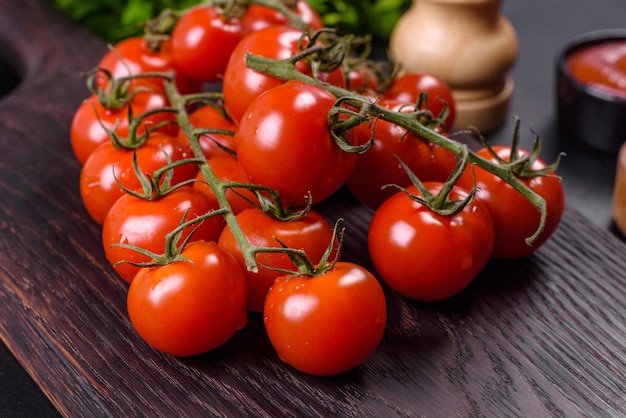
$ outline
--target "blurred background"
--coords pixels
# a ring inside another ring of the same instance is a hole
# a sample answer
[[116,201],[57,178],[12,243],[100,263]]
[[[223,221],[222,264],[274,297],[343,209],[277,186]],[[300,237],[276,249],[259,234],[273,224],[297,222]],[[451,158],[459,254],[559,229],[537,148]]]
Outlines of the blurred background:
[[[166,8],[180,10],[199,4],[201,0],[77,0],[53,0],[56,7],[72,19],[83,24],[108,42],[113,43],[129,36],[141,34],[143,23]],[[404,11],[410,6],[412,0],[309,0],[308,2],[319,12],[326,26],[336,28],[340,33],[363,34],[368,33],[379,39],[388,39],[395,24]]]

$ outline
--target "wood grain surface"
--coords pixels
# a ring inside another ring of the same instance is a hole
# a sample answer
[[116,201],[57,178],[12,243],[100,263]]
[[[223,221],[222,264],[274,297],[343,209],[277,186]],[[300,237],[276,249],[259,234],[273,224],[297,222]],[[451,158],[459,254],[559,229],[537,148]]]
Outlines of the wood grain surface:
[[[626,416],[626,313],[626,245],[608,232],[595,226],[570,207],[554,237],[534,255],[519,261],[493,261],[464,293],[443,303],[425,304],[406,301],[386,289],[389,311],[387,332],[377,352],[363,366],[337,377],[317,378],[302,374],[281,363],[267,340],[260,315],[251,315],[248,326],[222,347],[206,355],[181,360],[160,354],[146,346],[130,327],[125,308],[126,285],[117,278],[103,257],[99,229],[84,212],[78,192],[79,166],[72,155],[68,132],[73,111],[87,94],[82,73],[94,66],[107,48],[103,42],[62,17],[44,0],[0,0],[0,61],[10,65],[20,77],[20,85],[0,101],[0,337],[63,416],[71,416],[465,416]],[[344,257],[370,267],[364,242],[371,213],[358,205],[344,192],[319,207],[329,219],[345,218],[348,231]]]

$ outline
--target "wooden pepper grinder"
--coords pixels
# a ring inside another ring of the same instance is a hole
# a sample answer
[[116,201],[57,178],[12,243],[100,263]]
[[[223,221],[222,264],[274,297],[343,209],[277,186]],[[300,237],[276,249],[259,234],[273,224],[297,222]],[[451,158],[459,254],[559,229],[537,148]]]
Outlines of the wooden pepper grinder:
[[517,56],[518,46],[516,32],[511,24],[500,12],[501,0],[414,0],[411,7],[400,19],[391,35],[389,49],[391,59],[408,72],[426,72],[436,75],[446,81],[453,90],[457,114],[455,125],[459,130],[474,125],[482,134],[488,134],[501,126],[508,113],[509,103],[515,86],[509,72]]

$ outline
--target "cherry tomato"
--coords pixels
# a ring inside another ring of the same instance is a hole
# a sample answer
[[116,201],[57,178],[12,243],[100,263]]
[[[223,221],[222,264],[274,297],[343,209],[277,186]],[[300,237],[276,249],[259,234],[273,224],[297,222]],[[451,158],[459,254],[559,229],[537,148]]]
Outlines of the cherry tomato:
[[330,93],[318,87],[302,83],[290,82],[267,91],[251,103],[246,117],[242,120],[235,136],[239,161],[244,171],[252,183],[264,185],[278,191],[286,206],[305,206],[309,192],[314,203],[324,200],[337,190],[349,176],[356,161],[356,154],[345,152],[336,144],[329,131],[327,115],[336,100]]
[[[229,182],[248,183],[248,179],[246,175],[235,157],[223,154],[214,156],[208,160],[209,165],[217,178],[222,182]],[[232,189],[226,189],[226,196],[233,212],[237,214],[245,209],[255,207],[248,201],[257,202],[258,200],[254,192],[249,189],[239,187]],[[205,193],[207,197],[215,206],[219,207],[218,201],[212,189],[207,183],[201,171],[199,171],[196,177],[198,181],[194,182],[193,187]]]
[[[237,220],[247,240],[253,245],[279,249],[281,245],[277,239],[290,248],[304,250],[309,258],[314,263],[318,263],[333,239],[333,230],[330,224],[318,213],[311,211],[305,217],[291,221],[282,221],[271,217],[256,208],[251,208],[243,211],[236,216]],[[233,255],[238,261],[248,281],[248,309],[255,311],[262,311],[267,292],[277,277],[284,274],[270,268],[277,268],[292,271],[297,268],[285,253],[258,253],[255,258],[259,264],[258,273],[249,272],[246,267],[241,249],[230,228],[226,226],[222,232],[218,242],[221,248]],[[331,259],[335,256],[339,242],[335,241]]]
[[[137,117],[146,112],[162,108],[168,105],[167,98],[161,93],[143,90],[136,93],[132,99],[118,109],[110,109],[103,106],[96,95],[91,96],[81,103],[75,112],[71,123],[70,134],[71,145],[75,156],[82,166],[90,155],[101,143],[110,141],[110,136],[102,126],[123,138],[128,137],[129,123],[129,110],[131,110],[133,117]],[[146,127],[150,128],[160,123],[171,122],[156,130],[170,134],[176,134],[178,130],[174,114],[167,112],[157,112],[146,117],[137,129],[138,136],[144,134]]]
[[[103,222],[102,233],[102,240],[105,256],[123,280],[130,284],[140,267],[127,263],[115,264],[121,261],[128,261],[136,263],[151,261],[149,257],[131,249],[127,249],[113,244],[128,244],[147,250],[160,255],[165,253],[165,237],[183,221],[190,221],[220,207],[203,193],[190,186],[182,186],[154,200],[148,200],[137,197],[127,193],[117,200],[108,212]],[[216,242],[225,224],[222,215],[218,215],[204,219],[201,223],[186,227],[182,233],[179,242],[183,242],[192,232],[191,241],[203,240]]]
[[[81,197],[87,212],[97,223],[102,224],[107,213],[111,207],[125,192],[120,188],[120,184],[130,190],[139,189],[141,184],[133,169],[133,150],[116,148],[111,142],[105,142],[95,149],[82,167],[79,181]],[[145,144],[135,150],[139,166],[142,172],[151,174],[168,164],[167,157],[173,162],[192,157],[178,142],[177,138],[154,131],[149,137]],[[197,166],[193,164],[184,164],[174,169],[172,180],[172,185],[194,178],[197,172]]]
[[[526,239],[532,236],[538,228],[540,220],[540,212],[526,198],[498,177],[478,167],[474,168],[476,183],[478,188],[477,197],[486,204],[492,216],[495,227],[495,245],[492,257],[505,259],[520,258],[531,254],[547,241],[559,224],[564,210],[565,198],[561,179],[553,172],[546,176],[538,176],[527,178],[518,178],[532,190],[544,198],[547,206],[547,216],[545,229],[531,247],[526,243]],[[470,169],[466,169],[457,183],[460,187],[471,188],[475,182]],[[500,158],[506,161],[510,160],[511,148],[507,146],[493,146],[492,148]],[[538,159],[532,165],[531,170],[542,170],[548,166],[545,161]],[[477,154],[493,162],[498,161],[485,149],[480,149]],[[527,155],[528,151],[520,150],[520,156]]]
[[373,354],[380,343],[386,326],[387,310],[385,296],[379,283],[369,271],[353,263],[337,262],[333,268],[324,274],[315,277],[297,276],[283,276],[277,279],[268,294],[264,308],[264,321],[268,336],[282,361],[305,373],[321,376],[336,375],[352,369],[363,363]]
[[[200,129],[216,129],[235,132],[237,127],[219,110],[211,106],[207,105],[198,108],[191,112],[188,117],[193,128]],[[200,146],[206,159],[209,159],[216,155],[224,154],[228,155],[224,148],[235,151],[235,140],[233,135],[213,133],[207,133],[200,136],[199,140]],[[189,140],[185,132],[181,129],[178,133],[178,139],[184,146],[189,147]]]
[[[372,218],[368,234],[368,248],[371,259],[382,280],[400,295],[419,301],[438,301],[454,296],[466,288],[484,267],[490,258],[494,244],[494,227],[487,207],[476,198],[461,211],[451,216],[440,215],[410,198],[403,192],[398,192],[379,207]],[[457,200],[464,199],[468,193],[465,189],[455,186],[450,193],[450,199]],[[429,191],[436,194],[441,188],[441,183],[435,182],[425,184]],[[414,185],[406,189],[413,195],[422,196]]]
[[[358,155],[356,165],[347,183],[349,190],[361,203],[371,208],[376,209],[387,199],[398,191],[393,187],[381,188],[385,185],[394,184],[404,187],[410,185],[411,181],[406,172],[396,157],[400,158],[422,182],[429,181],[445,181],[449,176],[456,166],[457,162],[455,155],[441,147],[425,140],[413,134],[407,134],[407,130],[390,122],[379,120],[371,124],[361,124],[353,129],[357,143],[365,143],[374,135],[374,144],[366,153]],[[414,110],[414,106],[407,106],[398,101],[382,99],[378,104],[384,107],[396,111],[404,111],[409,112]]]
[[448,115],[445,119],[445,131],[450,131],[453,127],[456,115],[455,103],[452,91],[449,85],[443,80],[433,74],[425,73],[406,73],[395,78],[386,92],[382,93],[385,98],[398,100],[403,102],[416,104],[421,92],[427,93],[428,97],[427,105],[429,109],[435,117],[438,117],[444,109],[444,102],[448,107]]
[[188,244],[181,254],[186,260],[157,267],[142,268],[130,285],[127,298],[127,305],[130,321],[139,335],[151,346],[157,350],[175,356],[191,356],[208,352],[228,341],[237,331],[245,326],[247,320],[246,301],[246,281],[236,261],[213,242],[196,241]]
[[347,88],[352,91],[359,92],[370,93],[378,91],[379,87],[379,81],[375,71],[372,68],[365,65],[359,65],[349,70],[347,78]]
[[[252,4],[247,9],[241,20],[243,30],[246,34],[257,31],[269,26],[280,25],[289,25],[289,21],[285,15],[270,7],[260,5]],[[307,25],[313,30],[317,30],[324,27],[323,22],[317,11],[304,0],[297,0],[293,8],[296,15]]]
[[[97,67],[110,71],[114,78],[144,73],[155,72],[163,73],[174,70],[172,52],[172,45],[170,40],[163,40],[158,43],[158,47],[154,49],[148,41],[141,37],[129,37],[115,44],[113,49],[104,54]],[[182,94],[200,92],[203,88],[202,83],[197,80],[188,77],[178,71],[175,76],[176,86]],[[104,87],[107,83],[107,79],[99,75],[96,79],[97,86]],[[147,79],[160,86],[164,83],[163,79],[156,77],[154,78],[140,78],[145,81]],[[138,79],[132,82],[134,83],[140,80]]]
[[193,8],[182,15],[175,25],[171,35],[173,64],[177,71],[193,79],[205,82],[213,83],[221,81],[226,66],[230,55],[243,36],[241,21],[236,18],[228,18],[215,7],[207,6]]
[[[225,106],[233,121],[238,124],[242,118],[250,102],[266,90],[284,83],[284,81],[258,72],[247,67],[245,60],[247,54],[255,55],[277,59],[286,59],[298,53],[298,42],[304,33],[300,30],[283,26],[271,26],[246,35],[232,53],[226,69],[223,84],[223,91]],[[341,67],[329,73],[319,72],[318,78],[329,83],[343,87],[345,86],[345,79]],[[312,71],[309,65],[302,60],[297,63],[296,68],[303,73],[311,75]]]

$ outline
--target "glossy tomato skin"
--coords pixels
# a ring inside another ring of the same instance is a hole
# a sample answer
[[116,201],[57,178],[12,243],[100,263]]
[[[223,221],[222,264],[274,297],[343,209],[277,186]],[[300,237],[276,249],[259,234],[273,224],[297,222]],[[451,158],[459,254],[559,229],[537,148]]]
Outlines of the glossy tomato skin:
[[245,326],[247,320],[246,301],[246,281],[236,261],[228,254],[218,248],[216,242],[196,241],[189,244],[181,254],[187,261],[180,261],[160,267],[142,268],[130,285],[127,298],[127,307],[130,320],[139,335],[151,346],[157,350],[173,356],[191,356],[208,352],[228,341],[237,331]]
[[352,91],[361,93],[374,94],[379,90],[379,81],[375,72],[371,67],[365,66],[358,66],[348,71],[347,82],[347,88]]
[[[229,155],[221,154],[208,159],[208,163],[216,177],[222,182],[228,182],[247,183],[248,179],[236,158]],[[257,202],[258,200],[255,194],[250,189],[240,188],[226,189],[226,197],[234,214],[237,214],[246,209],[254,207],[250,202]],[[207,183],[202,172],[200,170],[195,178],[199,181],[194,182],[193,187],[203,192],[214,205],[219,206],[216,196],[212,189]]]
[[387,310],[385,296],[378,281],[369,271],[353,263],[337,262],[332,270],[320,276],[314,277],[282,276],[278,278],[267,295],[264,310],[264,323],[268,335],[281,360],[289,364],[298,370],[311,375],[324,376],[336,375],[352,369],[363,363],[374,353],[382,338],[386,326]]
[[[522,258],[531,254],[544,244],[557,228],[563,214],[565,203],[565,196],[561,180],[554,172],[547,176],[539,176],[521,180],[530,188],[546,200],[547,210],[546,224],[542,233],[531,247],[526,242],[526,238],[531,237],[537,230],[540,220],[540,212],[527,199],[501,179],[478,167],[474,167],[476,185],[479,189],[476,197],[486,204],[492,216],[495,227],[495,244],[493,258],[508,259]],[[457,183],[460,187],[471,188],[475,181],[469,165]],[[510,161],[510,146],[491,146],[497,155],[505,161]],[[547,163],[538,158],[533,165],[531,170],[540,170],[547,167]],[[496,162],[487,149],[480,149],[477,154],[491,161]],[[520,150],[520,155],[528,154],[528,151]]]
[[[164,40],[160,42],[158,50],[153,50],[143,37],[129,37],[115,44],[113,49],[104,54],[97,67],[110,71],[114,78],[150,72],[166,72],[174,70],[172,51],[172,44],[170,40]],[[176,86],[182,94],[200,92],[203,88],[202,83],[177,71],[175,76]],[[162,87],[164,82],[162,78],[142,78],[142,82],[147,79]],[[107,79],[100,75],[96,80],[97,86],[104,87],[107,83]],[[132,82],[136,83],[139,79]]]
[[202,82],[213,83],[221,81],[230,55],[243,36],[241,21],[237,18],[229,18],[219,12],[216,7],[195,7],[182,15],[175,25],[171,35],[173,62],[175,69],[188,77]]
[[235,136],[239,162],[251,182],[269,187],[279,192],[285,206],[305,206],[309,191],[314,203],[324,200],[337,190],[347,179],[356,164],[356,154],[343,151],[330,135],[327,118],[327,114],[335,102],[334,96],[322,89],[314,86],[296,82],[290,82],[267,91],[251,103],[246,116],[241,122]]
[[[128,149],[119,149],[109,142],[105,142],[93,151],[83,166],[80,175],[79,184],[82,201],[88,213],[97,223],[102,224],[107,213],[111,207],[125,192],[120,188],[119,184],[131,190],[138,189],[142,186],[133,169],[133,151]],[[154,131],[143,145],[136,150],[137,160],[142,172],[150,174],[168,164],[166,155],[173,161],[177,161],[191,157],[189,151],[180,146],[177,138]],[[176,168],[171,181],[172,185],[194,178],[198,169],[195,164],[185,164]]]
[[[354,128],[355,142],[360,143],[365,143],[374,135],[374,144],[366,153],[358,155],[355,167],[347,183],[349,190],[361,203],[373,209],[377,209],[383,202],[398,191],[395,187],[381,188],[389,183],[404,187],[411,185],[411,180],[396,157],[400,158],[422,182],[431,181],[445,181],[457,165],[456,156],[440,146],[425,140],[413,134],[407,134],[407,130],[390,122],[379,120],[372,124],[362,124]],[[407,107],[401,101],[383,99],[378,104],[384,107],[396,111],[412,111],[414,107]]]
[[[286,59],[298,53],[298,42],[304,32],[300,30],[284,26],[270,26],[245,36],[232,53],[226,68],[223,86],[223,91],[225,106],[235,124],[239,124],[249,104],[262,93],[273,87],[283,84],[282,80],[263,74],[247,67],[245,61],[246,55],[250,54],[277,59]],[[318,78],[329,83],[343,87],[345,86],[345,80],[342,70],[339,68],[329,73],[320,72]],[[296,67],[299,71],[311,75],[311,68],[302,61],[298,61]]]
[[[329,245],[333,242],[333,231],[331,225],[319,214],[313,211],[309,212],[305,217],[292,221],[283,221],[277,220],[267,215],[257,208],[251,208],[243,211],[237,215],[237,221],[248,241],[253,245],[279,249],[281,246],[277,239],[284,243],[289,248],[304,250],[309,258],[313,263],[318,263]],[[286,254],[278,253],[258,253],[256,259],[259,264],[258,273],[248,272],[241,250],[230,228],[226,226],[222,232],[218,242],[220,247],[235,257],[243,270],[248,282],[248,309],[254,311],[262,311],[267,293],[277,277],[284,274],[267,267],[278,268],[291,271],[298,270]],[[329,259],[333,259],[337,252],[338,242],[335,238],[333,251]]]
[[[252,4],[247,9],[241,20],[244,33],[246,34],[264,29],[266,27],[278,25],[288,25],[289,22],[285,15],[269,7],[260,5]],[[307,1],[302,0],[298,0],[295,5],[295,12],[302,20],[306,24],[313,30],[317,30],[324,27],[323,21],[315,9],[309,5]]]
[[[211,106],[206,105],[198,108],[192,111],[188,117],[189,121],[193,128],[200,129],[216,129],[235,132],[236,128],[235,124],[226,117],[223,112]],[[217,133],[207,133],[200,136],[199,143],[205,158],[209,159],[216,155],[229,154],[225,149],[228,149],[234,152],[236,148],[235,143],[234,135],[221,134]],[[182,128],[177,135],[180,143],[186,147],[190,147],[188,137]]]
[[[92,95],[80,104],[73,116],[70,129],[70,140],[75,157],[82,166],[90,155],[101,143],[110,141],[110,136],[102,126],[123,138],[127,138],[129,129],[129,110],[131,110],[133,117],[137,117],[144,113],[168,106],[168,100],[161,92],[145,90],[136,93],[130,101],[118,109],[110,109],[103,106],[96,95]],[[157,131],[177,135],[178,127],[175,123],[175,116],[168,112],[157,112],[147,117],[137,130],[138,135],[144,134],[146,127],[150,128],[160,123],[171,122],[161,127]]]
[[444,110],[444,103],[447,103],[449,113],[445,120],[445,131],[449,132],[453,128],[456,116],[456,107],[452,91],[449,85],[443,80],[433,74],[425,73],[406,73],[395,78],[387,90],[383,94],[384,98],[398,100],[407,103],[416,104],[421,92],[426,92],[428,95],[428,108],[436,118]]
[[[438,301],[452,297],[466,288],[484,267],[490,258],[494,244],[494,228],[489,211],[483,203],[475,199],[460,212],[452,216],[439,215],[419,203],[412,200],[404,192],[398,192],[379,207],[373,216],[368,233],[368,248],[371,259],[381,279],[400,295],[419,301]],[[467,191],[455,186],[449,197],[454,200],[462,199],[467,195]],[[423,183],[432,193],[439,192],[442,183]],[[422,195],[414,185],[407,189],[412,195]]]
[[[126,283],[131,283],[140,268],[128,263],[116,264],[121,261],[128,261],[136,263],[151,261],[149,257],[131,249],[122,248],[113,244],[126,244],[136,246],[160,255],[165,253],[165,239],[166,235],[176,229],[183,220],[190,221],[220,207],[212,201],[203,193],[190,186],[182,186],[155,200],[146,200],[132,195],[126,194],[117,200],[108,212],[104,220],[102,228],[102,240],[105,256],[118,274]],[[208,241],[217,241],[225,223],[222,215],[218,215],[204,220],[198,224],[188,226],[183,231],[179,241],[182,242],[194,231],[189,241],[203,240]]]

